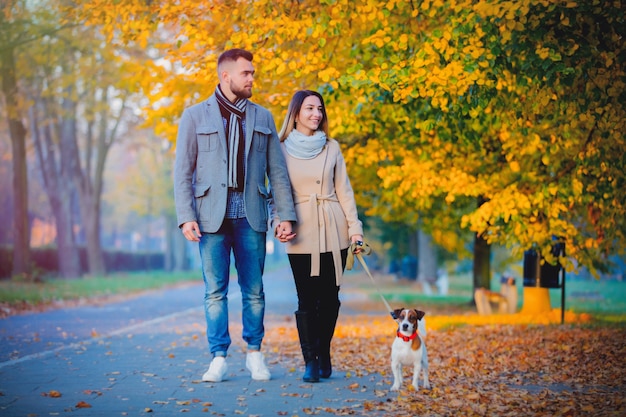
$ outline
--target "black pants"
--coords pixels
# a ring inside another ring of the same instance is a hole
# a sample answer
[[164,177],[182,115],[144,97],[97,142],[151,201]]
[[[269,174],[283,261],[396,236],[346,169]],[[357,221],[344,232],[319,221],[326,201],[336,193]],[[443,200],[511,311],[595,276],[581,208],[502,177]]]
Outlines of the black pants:
[[[290,254],[288,255],[295,282],[298,299],[298,310],[314,313],[319,313],[320,311],[337,310],[339,303],[339,291],[340,287],[336,285],[336,277],[332,252],[320,254],[320,277],[310,277],[311,263],[311,255],[307,254]],[[341,251],[342,263],[343,268],[345,268],[348,248]]]

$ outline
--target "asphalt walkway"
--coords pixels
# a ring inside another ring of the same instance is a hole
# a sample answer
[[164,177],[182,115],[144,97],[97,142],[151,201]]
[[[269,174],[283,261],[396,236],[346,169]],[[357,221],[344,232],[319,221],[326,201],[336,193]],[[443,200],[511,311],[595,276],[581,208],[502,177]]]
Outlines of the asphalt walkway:
[[[183,412],[193,415],[238,416],[295,416],[378,415],[365,411],[364,402],[385,398],[373,398],[374,388],[382,383],[371,376],[357,377],[335,369],[332,378],[315,384],[304,383],[301,379],[303,368],[294,371],[292,364],[281,364],[277,355],[264,345],[266,360],[272,373],[271,381],[254,381],[245,367],[245,355],[240,338],[241,299],[236,283],[232,283],[229,296],[232,345],[227,359],[229,366],[228,379],[220,383],[205,383],[200,380],[211,359],[204,334],[205,328],[202,306],[203,287],[200,283],[167,290],[152,291],[124,301],[98,306],[85,306],[10,317],[0,320],[0,415],[4,417],[23,416],[130,416],[153,415],[171,416]],[[284,266],[267,273],[265,277],[267,325],[291,317],[296,305],[295,290],[288,267]],[[342,308],[342,315],[351,314],[350,308]],[[354,296],[342,290],[342,297]]]

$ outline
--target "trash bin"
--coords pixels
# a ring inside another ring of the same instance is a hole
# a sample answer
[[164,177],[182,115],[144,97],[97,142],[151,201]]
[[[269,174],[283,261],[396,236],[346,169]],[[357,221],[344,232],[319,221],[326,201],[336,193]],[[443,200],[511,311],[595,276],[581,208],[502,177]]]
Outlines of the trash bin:
[[[526,287],[561,288],[560,275],[561,267],[560,263],[553,265],[547,262],[541,263],[542,257],[536,251],[531,249],[524,252],[523,273],[523,285]],[[564,253],[564,243],[557,243],[553,245],[551,252],[556,258]]]

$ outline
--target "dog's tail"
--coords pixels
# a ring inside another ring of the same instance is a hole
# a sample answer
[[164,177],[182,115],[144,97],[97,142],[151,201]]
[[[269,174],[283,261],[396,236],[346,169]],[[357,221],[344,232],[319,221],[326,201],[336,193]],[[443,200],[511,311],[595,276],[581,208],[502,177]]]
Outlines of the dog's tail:
[[426,332],[426,328],[425,317],[421,317],[423,318],[420,320],[418,320],[418,331],[422,338],[425,338],[427,334]]

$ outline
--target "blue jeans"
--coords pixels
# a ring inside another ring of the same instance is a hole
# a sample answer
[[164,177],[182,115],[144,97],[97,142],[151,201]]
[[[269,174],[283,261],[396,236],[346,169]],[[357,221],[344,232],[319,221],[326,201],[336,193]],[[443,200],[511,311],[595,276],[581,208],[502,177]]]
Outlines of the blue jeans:
[[231,251],[234,255],[235,265],[242,296],[242,309],[243,339],[247,342],[249,350],[259,350],[264,336],[264,321],[265,299],[262,278],[266,252],[266,234],[252,229],[245,218],[239,219],[225,219],[220,229],[215,233],[202,233],[199,245],[205,288],[204,306],[207,325],[207,337],[211,353],[215,356],[225,356],[231,343],[228,324],[228,294]]

